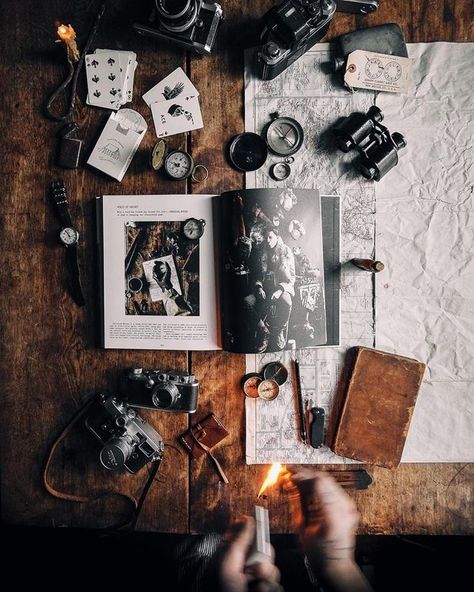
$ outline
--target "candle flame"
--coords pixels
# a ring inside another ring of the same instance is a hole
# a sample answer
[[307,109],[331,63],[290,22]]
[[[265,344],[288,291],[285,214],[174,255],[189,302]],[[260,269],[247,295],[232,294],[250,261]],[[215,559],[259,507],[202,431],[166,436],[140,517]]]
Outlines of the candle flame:
[[60,24],[57,29],[57,34],[60,40],[66,44],[67,48],[68,54],[73,62],[78,61],[80,56],[75,39],[76,41],[76,33],[74,29],[70,24],[68,25]]
[[270,486],[274,485],[277,481],[280,474],[286,470],[280,463],[273,463],[260,489],[257,497],[260,497],[266,490]]

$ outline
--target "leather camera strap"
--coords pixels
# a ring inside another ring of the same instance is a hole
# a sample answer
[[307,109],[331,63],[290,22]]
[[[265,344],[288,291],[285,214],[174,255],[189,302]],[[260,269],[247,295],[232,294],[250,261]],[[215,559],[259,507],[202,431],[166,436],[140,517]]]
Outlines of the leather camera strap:
[[220,476],[224,483],[229,483],[229,481],[225,474],[223,469],[219,462],[212,453],[210,448],[201,442],[191,430],[191,435],[199,447],[204,450],[213,462]]
[[118,529],[130,525],[134,527],[137,521],[140,510],[143,504],[144,499],[157,471],[152,471],[150,476],[144,488],[140,500],[140,504],[133,496],[119,492],[110,490],[102,492],[95,496],[84,496],[62,492],[53,487],[48,480],[48,473],[54,453],[59,445],[70,432],[72,428],[80,418],[84,416],[94,402],[94,399],[90,399],[72,418],[52,445],[46,461],[43,473],[43,482],[46,489],[51,495],[59,499],[80,503],[88,503],[96,501],[106,497],[116,496],[125,499],[131,507],[130,513],[127,519],[107,528],[110,529]]

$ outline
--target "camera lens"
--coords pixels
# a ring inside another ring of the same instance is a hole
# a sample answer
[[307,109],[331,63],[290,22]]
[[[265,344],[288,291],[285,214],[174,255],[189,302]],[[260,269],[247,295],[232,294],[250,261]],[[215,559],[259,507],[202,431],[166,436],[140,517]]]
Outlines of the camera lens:
[[193,26],[197,18],[198,12],[198,4],[197,0],[155,0],[156,8],[161,22],[161,26],[171,32],[177,33],[181,33]]
[[170,383],[164,383],[160,385],[157,385],[153,392],[152,397],[152,402],[154,406],[158,408],[165,409],[171,407],[175,401],[179,396],[179,392],[176,386]]
[[106,443],[104,445],[100,453],[100,462],[108,470],[121,470],[134,449],[126,437],[121,437],[116,437],[112,438]]

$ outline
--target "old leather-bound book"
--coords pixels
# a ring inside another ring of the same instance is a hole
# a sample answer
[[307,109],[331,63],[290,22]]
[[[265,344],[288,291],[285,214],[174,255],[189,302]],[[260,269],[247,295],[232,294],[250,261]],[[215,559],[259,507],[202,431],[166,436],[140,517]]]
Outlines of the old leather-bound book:
[[363,347],[357,347],[350,350],[347,355],[345,367],[339,387],[334,410],[333,421],[332,450],[338,455],[389,468],[395,468],[399,464],[426,365],[414,359]]

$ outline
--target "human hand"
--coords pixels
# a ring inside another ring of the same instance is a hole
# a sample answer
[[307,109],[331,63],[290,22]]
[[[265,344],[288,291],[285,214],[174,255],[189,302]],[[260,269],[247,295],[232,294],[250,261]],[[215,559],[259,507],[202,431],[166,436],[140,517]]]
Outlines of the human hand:
[[233,523],[224,535],[224,539],[217,552],[215,566],[219,589],[223,592],[269,592],[281,592],[282,590],[279,584],[279,572],[271,559],[269,558],[246,567],[246,560],[255,535],[255,524],[252,518],[246,516]]
[[277,290],[272,294],[272,295],[271,299],[274,300],[279,299],[283,293],[283,290],[281,289]]
[[255,296],[257,300],[258,301],[262,301],[266,299],[266,294],[262,286],[261,285],[257,285],[255,289]]
[[299,492],[301,512],[299,518],[300,535],[306,553],[312,564],[321,566],[334,562],[341,564],[354,562],[355,534],[359,519],[355,504],[352,500],[333,478],[323,472],[317,472],[307,469],[302,469],[290,477],[291,481]]

